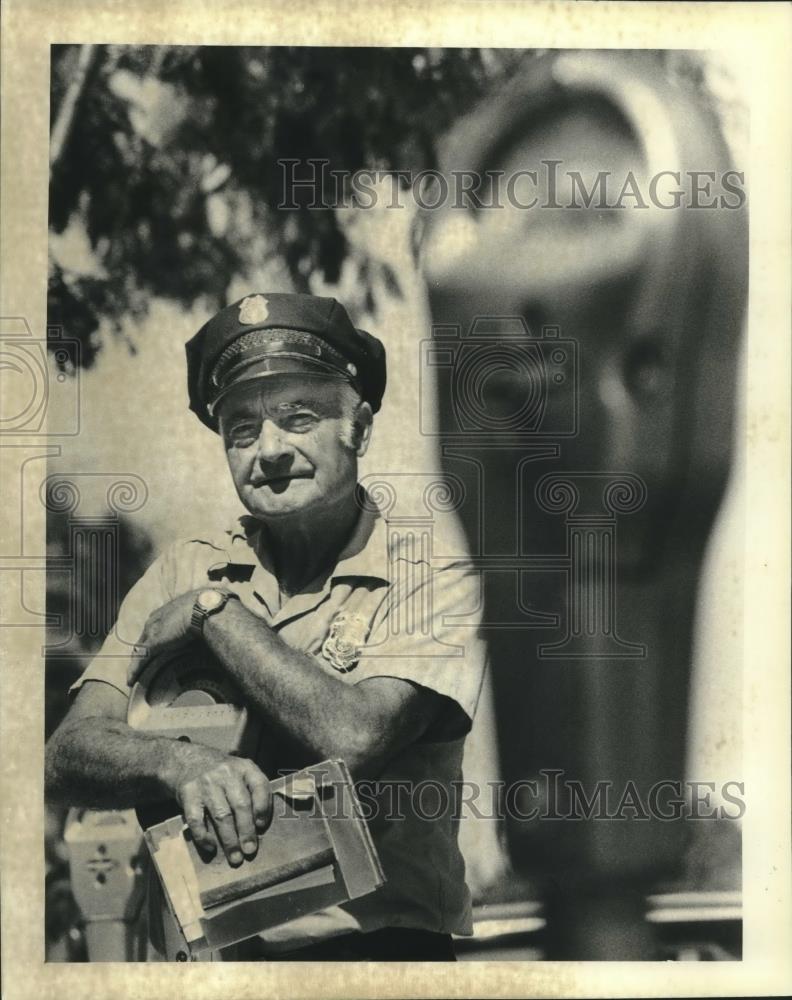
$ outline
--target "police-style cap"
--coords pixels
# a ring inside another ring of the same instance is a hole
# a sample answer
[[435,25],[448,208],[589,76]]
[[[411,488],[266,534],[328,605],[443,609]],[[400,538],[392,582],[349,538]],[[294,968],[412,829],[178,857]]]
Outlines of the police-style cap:
[[300,294],[273,293],[250,295],[216,313],[186,345],[190,407],[204,424],[218,431],[217,408],[224,395],[239,384],[273,374],[296,373],[348,380],[371,406],[374,413],[379,410],[386,383],[385,348],[377,338],[353,325],[344,307],[334,298]]

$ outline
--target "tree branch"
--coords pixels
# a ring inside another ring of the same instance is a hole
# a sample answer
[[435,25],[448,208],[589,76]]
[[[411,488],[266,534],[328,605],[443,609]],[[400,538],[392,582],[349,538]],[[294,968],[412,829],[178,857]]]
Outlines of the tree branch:
[[84,89],[88,75],[96,59],[98,46],[89,44],[81,45],[75,74],[62,100],[51,134],[50,149],[50,173],[54,172],[67,144],[72,128],[76,110]]

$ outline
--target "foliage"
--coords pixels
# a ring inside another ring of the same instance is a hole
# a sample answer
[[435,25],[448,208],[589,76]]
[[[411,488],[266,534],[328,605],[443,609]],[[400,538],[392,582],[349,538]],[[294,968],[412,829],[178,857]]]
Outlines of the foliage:
[[[123,317],[144,317],[151,296],[160,296],[188,306],[203,298],[212,309],[222,306],[231,281],[274,259],[282,263],[295,289],[306,290],[313,273],[334,284],[350,249],[335,211],[309,208],[305,198],[296,210],[277,209],[283,198],[283,171],[278,159],[327,160],[329,170],[419,170],[434,167],[435,141],[450,124],[476,102],[489,84],[513,72],[525,56],[518,51],[268,47],[54,46],[50,87],[53,135],[61,131],[66,139],[53,151],[49,226],[58,235],[77,221],[85,228],[95,266],[78,270],[51,254],[48,324],[62,327],[82,342],[82,363],[93,364],[106,326],[119,333]],[[371,282],[369,262],[361,261],[360,281]]]

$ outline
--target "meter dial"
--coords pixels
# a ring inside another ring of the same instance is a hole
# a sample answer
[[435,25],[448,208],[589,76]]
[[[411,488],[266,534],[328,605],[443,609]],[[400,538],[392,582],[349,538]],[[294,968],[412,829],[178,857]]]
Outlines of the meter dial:
[[131,694],[129,710],[129,720],[131,725],[141,725],[152,710],[167,708],[196,708],[224,705],[244,707],[244,701],[238,687],[228,676],[213,654],[203,644],[193,643],[174,652],[160,655],[147,666]]

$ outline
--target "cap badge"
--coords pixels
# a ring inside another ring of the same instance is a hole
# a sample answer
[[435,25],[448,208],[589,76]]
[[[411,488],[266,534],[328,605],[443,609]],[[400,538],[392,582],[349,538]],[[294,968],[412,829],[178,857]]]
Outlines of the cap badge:
[[346,612],[341,612],[336,616],[331,624],[329,633],[322,646],[322,654],[336,670],[342,673],[349,672],[356,664],[360,654],[360,647],[365,643],[368,627],[367,621],[362,615]]
[[266,298],[261,295],[254,295],[246,298],[240,303],[239,310],[239,324],[250,325],[262,323],[268,318],[268,303]]

